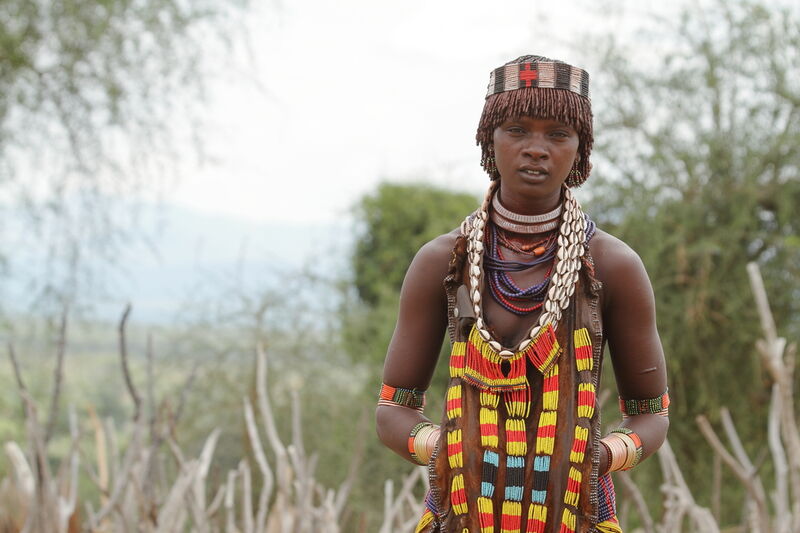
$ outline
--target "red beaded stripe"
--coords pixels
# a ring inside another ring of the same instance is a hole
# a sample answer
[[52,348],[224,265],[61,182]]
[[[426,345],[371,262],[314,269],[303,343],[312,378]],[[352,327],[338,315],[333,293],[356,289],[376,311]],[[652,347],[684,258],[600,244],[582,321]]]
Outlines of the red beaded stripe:
[[543,411],[540,415],[540,420],[537,430],[536,453],[544,453],[550,455],[553,453],[553,447],[556,431],[556,424],[557,416],[555,411]]
[[473,326],[466,347],[466,358],[464,372],[464,379],[483,390],[502,391],[528,389],[526,374],[526,359],[523,353],[519,352],[506,359],[502,359],[489,344],[480,337],[477,328]]
[[529,508],[528,519],[526,527],[526,533],[544,533],[546,525],[547,509],[545,506],[538,504],[531,504]]
[[501,518],[501,533],[520,533],[522,508],[519,502],[507,501],[503,503]]
[[572,449],[570,455],[570,461],[579,464],[583,462],[587,445],[588,429],[576,426]]
[[558,404],[559,380],[558,365],[555,365],[544,379],[543,384],[542,407],[545,410],[556,410]]
[[467,504],[467,500],[463,477],[463,474],[459,474],[453,477],[450,497],[451,499],[451,505],[455,514],[462,515],[467,513],[468,509]]
[[[526,443],[526,434],[525,430],[511,430],[507,429],[506,434],[507,441],[510,443]],[[509,423],[514,419],[509,419],[507,421],[507,428]],[[513,455],[518,455],[517,453]]]
[[542,372],[546,371],[557,356],[560,349],[553,327],[548,322],[540,331],[536,338],[526,350],[527,354],[534,366]]
[[494,519],[493,504],[491,499],[484,497],[479,497],[477,501],[479,510],[478,517],[481,530],[481,533],[493,533],[494,529]]
[[459,377],[464,374],[465,362],[466,358],[465,354],[466,350],[466,342],[454,342],[452,348],[450,360],[450,373],[451,377]]
[[562,515],[562,521],[559,533],[575,533],[576,517],[569,509],[565,508]]
[[452,420],[462,415],[462,392],[461,385],[453,385],[448,389],[446,407],[447,419]]
[[594,386],[590,383],[580,383],[578,389],[578,417],[591,418],[594,413],[596,396]]
[[581,328],[580,330],[575,330],[573,335],[574,343],[574,351],[576,359],[576,364],[578,371],[592,370],[593,364],[593,355],[591,342],[587,328]]
[[565,504],[577,507],[579,498],[580,486],[582,478],[582,473],[574,466],[570,466],[569,477],[564,499]]
[[511,417],[525,418],[529,415],[531,404],[530,386],[526,386],[524,389],[509,391],[504,394],[504,399],[507,413]]
[[463,466],[463,450],[462,433],[461,429],[457,429],[447,433],[447,449],[449,462],[452,469],[458,468]]

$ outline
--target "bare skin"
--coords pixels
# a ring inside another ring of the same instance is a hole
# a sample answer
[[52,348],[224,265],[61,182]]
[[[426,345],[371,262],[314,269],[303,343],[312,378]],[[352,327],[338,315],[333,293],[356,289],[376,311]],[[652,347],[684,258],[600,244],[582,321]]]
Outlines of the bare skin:
[[[589,250],[595,262],[595,275],[602,282],[601,305],[605,340],[608,344],[620,396],[627,398],[653,398],[663,393],[667,385],[663,351],[656,327],[655,302],[651,284],[640,257],[622,241],[598,229],[590,243]],[[442,282],[446,275],[450,258],[459,231],[455,230],[431,241],[421,248],[410,265],[402,287],[398,320],[386,357],[383,382],[396,387],[428,389],[447,324],[447,301]],[[505,207],[519,214],[539,214],[553,209],[559,201],[561,187],[575,159],[578,146],[577,134],[571,127],[554,121],[524,117],[504,122],[494,132],[495,157],[501,176],[500,200]],[[418,412],[401,407],[379,406],[376,413],[378,435],[384,444],[411,462],[407,447],[408,435],[415,424],[429,420]],[[511,346],[523,339],[538,318],[537,312],[521,317],[507,311],[487,295],[483,298],[485,318],[504,345]],[[668,419],[657,415],[636,415],[624,423],[641,437],[645,458],[657,450],[666,438]],[[528,286],[544,280],[546,267],[542,265],[513,275],[513,279],[521,286]],[[508,259],[524,258],[511,250],[503,251]],[[601,454],[600,472],[607,472],[606,455]]]

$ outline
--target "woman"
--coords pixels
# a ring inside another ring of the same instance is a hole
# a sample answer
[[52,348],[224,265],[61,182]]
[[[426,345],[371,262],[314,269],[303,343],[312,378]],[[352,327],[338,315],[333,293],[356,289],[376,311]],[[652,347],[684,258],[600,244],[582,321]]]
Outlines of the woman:
[[[431,487],[417,532],[618,532],[610,471],[629,469],[658,449],[666,437],[668,400],[664,359],[656,327],[653,291],[641,260],[625,243],[598,229],[583,212],[571,191],[588,178],[593,137],[587,72],[565,63],[538,56],[523,56],[493,71],[477,136],[491,184],[482,205],[457,229],[424,245],[411,263],[403,285],[398,322],[387,354],[377,416],[380,440],[406,459],[429,466]],[[595,400],[605,342],[609,347],[623,412],[623,424],[602,438]],[[424,392],[430,382],[445,329],[451,338],[450,379],[441,427],[423,416]]]

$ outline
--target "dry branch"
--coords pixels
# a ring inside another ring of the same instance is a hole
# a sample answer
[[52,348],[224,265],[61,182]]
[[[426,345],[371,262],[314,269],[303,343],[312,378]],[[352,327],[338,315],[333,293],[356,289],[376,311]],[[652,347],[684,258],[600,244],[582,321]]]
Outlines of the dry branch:
[[122,366],[122,370],[126,386],[134,404],[134,420],[138,420],[141,414],[141,399],[137,391],[133,382],[129,367],[127,346],[126,337],[126,325],[132,308],[129,303],[125,309],[119,323],[118,329],[119,343],[119,349]]
[[51,397],[50,409],[48,415],[48,420],[45,427],[45,433],[44,438],[45,442],[49,442],[52,436],[57,420],[59,409],[59,405],[63,379],[63,366],[66,349],[67,339],[67,321],[68,311],[65,306],[62,314],[58,337],[56,355],[56,363],[54,371],[53,386]]

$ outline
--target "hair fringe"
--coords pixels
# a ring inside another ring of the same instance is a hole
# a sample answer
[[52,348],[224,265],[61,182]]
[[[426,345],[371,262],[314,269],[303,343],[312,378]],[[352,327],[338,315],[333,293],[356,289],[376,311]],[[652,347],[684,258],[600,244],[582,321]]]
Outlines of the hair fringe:
[[[527,87],[491,95],[486,100],[476,135],[477,144],[481,146],[482,152],[481,163],[484,169],[489,173],[488,162],[490,155],[489,149],[492,144],[494,130],[508,118],[527,116],[545,119],[557,120],[574,128],[578,134],[580,142],[578,150],[581,159],[574,167],[580,174],[580,182],[585,181],[591,171],[590,155],[593,143],[593,133],[591,104],[589,100],[569,90]],[[491,179],[499,179],[499,174],[496,169],[490,174]]]

